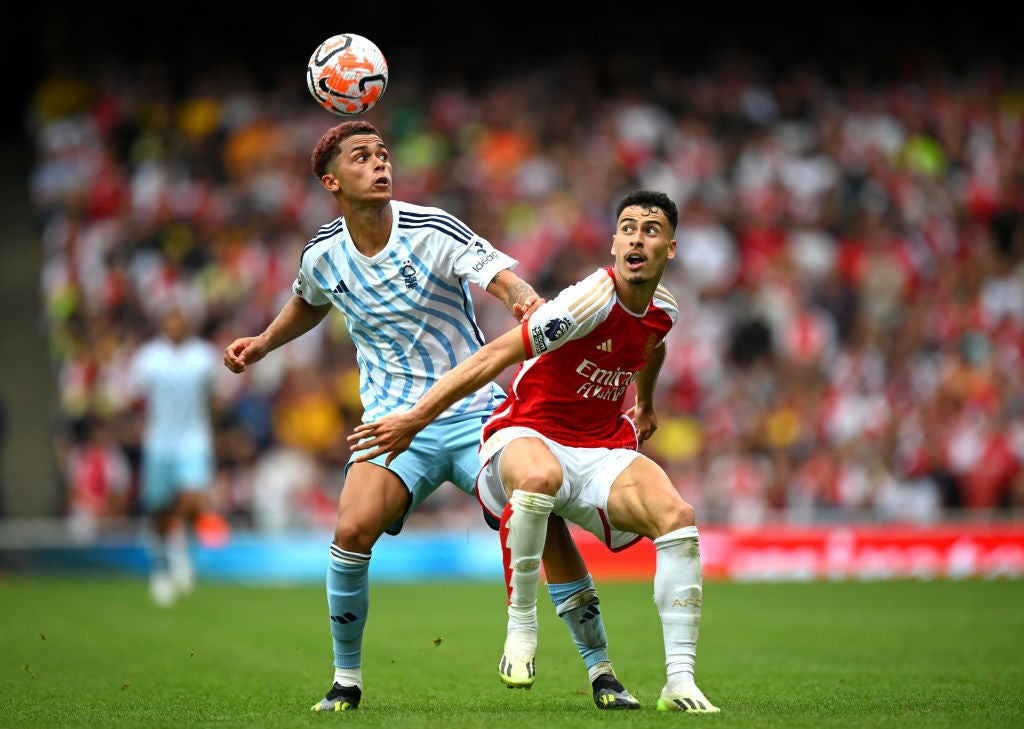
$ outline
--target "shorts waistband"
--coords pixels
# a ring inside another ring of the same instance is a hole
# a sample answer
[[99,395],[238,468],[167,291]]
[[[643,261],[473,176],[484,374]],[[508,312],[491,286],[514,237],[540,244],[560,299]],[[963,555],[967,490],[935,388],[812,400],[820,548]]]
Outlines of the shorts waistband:
[[522,437],[535,437],[547,440],[542,434],[530,428],[519,426],[511,426],[513,427],[502,428],[494,433],[481,445],[480,452],[484,457],[483,461],[488,461],[499,451],[513,440]]

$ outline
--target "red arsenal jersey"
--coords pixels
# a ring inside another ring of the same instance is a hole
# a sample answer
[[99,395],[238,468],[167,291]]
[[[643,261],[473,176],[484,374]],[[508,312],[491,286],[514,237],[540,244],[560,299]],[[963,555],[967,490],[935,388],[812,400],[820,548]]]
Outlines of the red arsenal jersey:
[[485,424],[482,436],[484,440],[498,430],[510,426],[528,427],[564,445],[580,447],[638,448],[634,423],[624,414],[623,402],[629,385],[678,319],[678,307],[672,295],[661,284],[644,314],[633,314],[616,299],[613,267],[600,269],[538,308],[522,326],[522,335],[530,358],[519,366],[510,384],[508,397]]

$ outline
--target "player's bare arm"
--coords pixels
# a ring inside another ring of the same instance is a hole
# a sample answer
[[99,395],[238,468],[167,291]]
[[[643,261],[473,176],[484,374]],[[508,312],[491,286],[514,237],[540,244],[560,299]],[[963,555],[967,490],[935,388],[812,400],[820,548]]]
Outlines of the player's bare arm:
[[503,269],[491,280],[486,289],[491,294],[503,302],[508,310],[519,321],[523,321],[545,301],[535,291],[532,286],[519,277],[509,269]]
[[226,347],[223,360],[226,367],[234,373],[244,372],[247,365],[253,364],[264,358],[268,353],[312,329],[323,320],[331,308],[330,303],[316,308],[297,295],[293,295],[264,332],[256,336],[236,339]]
[[366,461],[386,453],[389,454],[384,465],[389,465],[398,454],[407,449],[415,435],[454,403],[487,384],[508,367],[527,358],[520,328],[516,327],[486,345],[440,378],[419,400],[414,407],[405,413],[388,415],[376,421],[359,425],[347,439],[353,452],[363,451],[354,461]]
[[658,375],[666,356],[666,349],[663,341],[654,350],[642,369],[638,372],[635,380],[636,390],[636,405],[626,413],[633,421],[641,444],[651,437],[657,429],[657,418],[654,405],[654,391]]

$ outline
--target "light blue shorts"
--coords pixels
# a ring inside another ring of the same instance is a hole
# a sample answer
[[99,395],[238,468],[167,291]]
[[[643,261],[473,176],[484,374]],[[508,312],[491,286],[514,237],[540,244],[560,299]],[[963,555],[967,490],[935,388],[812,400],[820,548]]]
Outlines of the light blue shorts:
[[[387,468],[396,474],[403,482],[411,495],[409,506],[403,516],[386,530],[389,535],[399,534],[408,517],[426,498],[446,482],[450,482],[469,495],[475,494],[475,482],[480,468],[479,451],[481,428],[491,412],[477,412],[471,414],[435,421],[426,426],[412,441],[409,448],[397,456]],[[368,461],[384,467],[385,454]]]
[[141,488],[140,492],[143,509],[149,514],[172,506],[180,493],[187,491],[205,492],[211,488],[215,469],[214,457],[210,450],[195,450],[172,457],[153,455],[144,451],[141,460]]

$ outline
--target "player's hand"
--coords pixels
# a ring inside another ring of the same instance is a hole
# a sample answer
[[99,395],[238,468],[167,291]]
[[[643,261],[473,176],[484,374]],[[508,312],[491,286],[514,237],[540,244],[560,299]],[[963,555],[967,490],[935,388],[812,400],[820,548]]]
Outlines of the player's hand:
[[386,415],[375,422],[359,424],[347,438],[353,453],[362,452],[354,458],[354,462],[364,462],[388,453],[385,463],[387,467],[402,452],[407,450],[413,439],[421,428],[416,426],[407,414]]
[[265,340],[260,337],[244,337],[235,340],[225,348],[223,361],[225,366],[234,373],[241,373],[245,371],[247,365],[256,363],[268,353]]
[[532,313],[544,303],[545,299],[536,294],[532,294],[523,302],[518,302],[513,305],[513,315],[521,322],[526,321]]
[[652,436],[657,429],[657,417],[653,410],[644,407],[638,404],[629,409],[626,414],[633,422],[637,433],[639,444],[641,445]]

